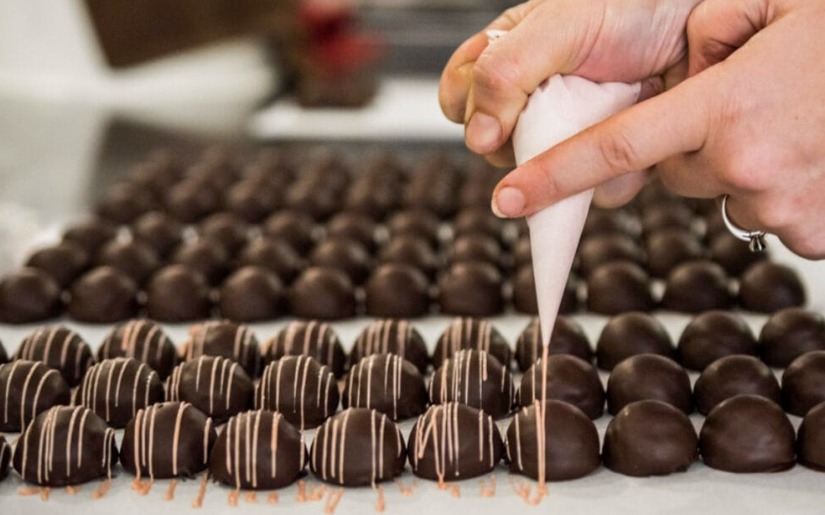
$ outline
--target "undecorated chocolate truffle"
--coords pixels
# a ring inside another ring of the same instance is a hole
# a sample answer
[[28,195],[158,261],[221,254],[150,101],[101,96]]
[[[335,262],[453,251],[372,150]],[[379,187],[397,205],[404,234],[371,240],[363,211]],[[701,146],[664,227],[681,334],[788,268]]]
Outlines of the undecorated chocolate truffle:
[[320,364],[329,366],[336,377],[342,377],[346,366],[346,357],[339,338],[330,324],[318,321],[292,321],[273,338],[264,344],[264,361],[267,363],[278,360],[285,356],[295,356],[300,355],[312,357],[317,360]]
[[60,288],[66,288],[89,267],[90,258],[83,248],[74,243],[66,241],[52,246],[42,248],[36,251],[27,259],[25,266],[41,270],[54,279]]
[[395,421],[406,419],[419,415],[424,411],[428,398],[423,376],[413,364],[394,354],[373,354],[362,359],[351,368],[345,380],[341,397],[343,408],[353,407],[370,408],[385,414]]
[[795,462],[795,435],[793,426],[779,405],[761,396],[749,395],[739,395],[728,399],[717,405],[707,416],[700,432],[700,450],[704,463],[709,467],[720,470],[739,473],[778,472],[791,468]]
[[491,472],[501,460],[505,452],[505,447],[498,429],[492,417],[483,411],[463,404],[453,402],[432,406],[418,418],[411,430],[408,442],[409,461],[413,472],[416,476],[441,483],[477,477]]
[[338,320],[355,316],[357,306],[353,284],[345,273],[336,269],[320,267],[309,267],[291,285],[289,293],[289,303],[292,314],[300,318],[330,320]]
[[309,259],[311,266],[333,269],[343,272],[354,284],[362,284],[369,274],[371,269],[371,259],[368,250],[357,241],[343,238],[336,238],[322,240],[312,251]]
[[105,360],[89,368],[76,393],[74,404],[87,407],[99,416],[111,427],[122,428],[136,415],[137,411],[164,400],[164,387],[158,375],[145,364],[131,358],[114,358]]
[[335,377],[329,367],[308,356],[301,355],[297,356],[286,356],[270,364],[264,369],[261,380],[254,393],[254,404],[256,409],[266,409],[282,413],[286,419],[300,429],[312,428],[322,423],[336,411],[339,403],[339,392]]
[[659,229],[645,238],[645,246],[647,257],[647,269],[651,276],[664,278],[668,276],[672,270],[682,263],[704,257],[705,250],[697,237],[688,230],[672,228]]
[[673,473],[686,471],[698,456],[698,440],[696,432],[688,417],[681,411],[669,404],[656,400],[642,400],[627,405],[610,422],[606,430],[603,449],[603,458],[605,466],[611,470],[629,476],[640,477],[668,475]]
[[367,315],[381,317],[407,318],[420,317],[428,314],[430,307],[429,283],[424,273],[413,267],[400,263],[386,263],[376,267],[364,286],[365,294],[365,309]]
[[624,359],[639,354],[650,353],[670,357],[675,355],[671,338],[664,326],[653,315],[639,312],[630,312],[611,318],[604,327],[598,339],[596,346],[597,364],[600,369],[611,370]]
[[632,211],[628,209],[616,209],[596,208],[594,205],[588,212],[583,231],[583,238],[599,234],[612,233],[622,233],[634,238],[641,236],[641,224],[637,215]]
[[628,261],[643,266],[645,262],[645,256],[643,250],[635,240],[626,234],[618,233],[607,233],[588,237],[582,240],[577,250],[578,262],[578,269],[582,276],[587,277],[602,264],[615,261]]
[[[546,368],[546,399],[563,401],[575,406],[591,419],[595,419],[601,417],[604,411],[605,391],[596,368],[590,363],[571,355],[563,354],[549,356]],[[537,400],[542,402],[542,375],[545,368],[540,359],[523,374],[517,396],[517,402],[520,407],[525,408],[531,406]]]
[[117,227],[108,222],[97,218],[94,218],[76,223],[64,230],[63,235],[63,241],[69,241],[79,246],[90,256],[95,255],[98,249],[117,236]]
[[825,401],[825,351],[811,351],[796,358],[785,370],[782,376],[782,405],[787,413],[803,417],[813,407],[821,402]]
[[268,269],[257,266],[244,266],[231,274],[224,282],[219,291],[218,310],[222,316],[236,322],[248,322],[270,320],[277,318],[284,314],[282,307],[283,301],[283,288],[280,279]]
[[109,428],[103,420],[90,410],[84,407],[56,406],[37,416],[31,424],[27,425],[16,445],[14,457],[14,468],[24,481],[46,487],[59,487],[79,484],[101,478],[112,478],[112,469],[119,459],[114,429]]
[[130,473],[136,475],[138,482],[143,476],[150,480],[181,477],[192,477],[197,473],[207,468],[209,454],[217,438],[212,419],[189,403],[179,402],[168,402],[153,405],[141,411],[130,421],[125,430],[121,446],[120,456],[123,467]]
[[204,356],[218,356],[230,359],[240,365],[249,377],[254,379],[258,376],[261,366],[261,356],[258,341],[252,330],[247,326],[228,321],[207,321],[190,327],[188,340],[181,346],[181,356],[186,360],[192,360]]
[[0,482],[4,480],[8,476],[9,468],[12,456],[12,450],[10,445],[8,444],[3,436],[0,436]]
[[165,322],[181,322],[209,318],[212,305],[209,296],[209,288],[203,276],[183,265],[169,265],[156,272],[148,283],[146,289],[146,311],[149,318]]
[[310,453],[310,467],[314,475],[325,482],[347,486],[367,486],[386,481],[390,481],[402,474],[406,458],[406,449],[400,429],[385,415],[374,410],[365,408],[350,408],[332,417],[316,430]]
[[403,235],[392,238],[381,250],[378,257],[378,261],[382,263],[397,263],[410,266],[419,270],[429,278],[434,277],[439,264],[438,257],[431,244],[427,240],[417,236],[411,235]]
[[2,341],[0,341],[0,365],[7,363],[9,359],[6,351],[4,347],[3,346]]
[[106,336],[98,350],[97,357],[99,361],[120,357],[133,358],[147,365],[158,374],[160,379],[164,380],[170,375],[172,370],[178,363],[177,351],[174,344],[159,325],[144,319],[130,321],[119,325]]
[[[566,354],[573,355],[591,364],[594,355],[588,338],[581,325],[573,319],[565,316],[557,316],[548,347],[549,355]],[[515,358],[519,368],[523,372],[530,368],[542,355],[541,330],[538,318],[534,318],[520,334],[516,342],[515,351]]]
[[804,305],[806,301],[806,293],[805,288],[800,277],[794,269],[786,265],[767,260],[763,260],[750,266],[740,277],[739,301],[743,309],[761,313],[773,313],[784,308],[800,306]]
[[93,323],[110,323],[125,320],[136,316],[138,311],[138,284],[125,273],[115,268],[107,266],[102,266],[93,269],[83,275],[72,284],[70,291],[70,300],[67,307],[68,315],[79,321]]
[[[499,242],[502,238],[502,234],[504,227],[504,221],[493,214],[487,205],[480,207],[476,207],[464,209],[458,213],[453,221],[453,231],[457,236],[471,234],[484,234],[493,238]],[[493,190],[485,190],[484,195],[489,205],[489,199]],[[465,192],[467,186],[475,183],[470,181],[465,184]]]
[[153,211],[143,215],[135,221],[131,228],[132,237],[134,241],[139,242],[153,249],[162,258],[166,257],[170,252],[179,245],[183,238],[183,228],[182,224],[164,212],[158,211]]
[[284,210],[274,214],[266,220],[262,227],[262,232],[267,236],[277,240],[286,242],[301,255],[310,250],[314,243],[315,222],[308,214],[298,211]]
[[90,347],[79,334],[63,326],[40,327],[30,334],[22,341],[13,358],[34,361],[39,361],[59,371],[68,385],[72,387],[79,384],[88,368],[95,362]]
[[731,307],[733,303],[733,297],[730,291],[729,284],[730,280],[722,267],[715,263],[705,260],[695,260],[685,262],[675,267],[667,277],[662,303],[664,309],[680,312],[695,313],[716,309],[725,309]]
[[433,375],[428,386],[430,402],[434,404],[444,404],[450,402],[459,402],[482,410],[497,419],[507,416],[512,410],[514,398],[514,385],[509,371],[497,359],[487,352],[469,349],[465,349],[457,352],[443,362]]
[[815,406],[809,410],[803,419],[798,429],[797,442],[797,454],[799,463],[814,470],[821,471],[825,471],[825,402]]
[[401,235],[413,235],[424,239],[434,246],[438,245],[440,224],[438,217],[431,212],[421,209],[414,209],[396,212],[387,222],[387,228],[390,234],[393,238]]
[[690,230],[694,220],[694,215],[691,209],[680,199],[676,199],[675,203],[667,200],[655,202],[657,203],[645,205],[642,214],[641,219],[642,229],[645,234],[649,234],[667,228],[678,228],[684,230]]
[[219,482],[239,490],[271,490],[286,487],[294,482],[303,474],[306,464],[307,452],[301,432],[288,422],[281,413],[260,410],[238,414],[230,419],[220,434],[212,450],[209,461],[210,475]]
[[217,285],[224,279],[229,270],[230,264],[230,257],[226,249],[219,242],[204,238],[195,241],[182,244],[173,253],[170,259],[170,263],[183,265],[200,274],[211,285]]
[[366,357],[375,354],[392,354],[400,356],[414,365],[422,375],[426,374],[430,361],[426,345],[422,336],[408,320],[386,319],[371,322],[357,337],[349,356],[349,362],[352,367]]
[[222,201],[222,191],[215,185],[211,184],[205,178],[189,177],[177,183],[168,190],[165,201],[167,209],[172,216],[185,223],[194,223],[198,221],[219,209]]
[[143,284],[161,265],[160,259],[154,250],[148,246],[136,241],[123,242],[114,240],[108,243],[99,250],[95,261],[97,266],[109,266],[121,271],[138,284]]
[[[512,420],[507,431],[506,448],[510,471],[538,480],[542,465],[544,469],[544,479],[550,481],[563,481],[584,477],[597,469],[601,461],[600,454],[599,437],[594,423],[577,408],[565,402],[549,400],[544,404],[534,404],[519,411]],[[544,426],[544,441],[540,443],[541,414],[539,406],[543,406]],[[539,452],[542,443],[544,447],[544,456],[543,461]]]
[[498,239],[485,234],[472,233],[458,236],[453,242],[447,254],[447,263],[452,264],[463,262],[471,262],[475,261],[488,263],[496,267],[500,267],[502,263],[502,249]]
[[216,242],[223,246],[229,256],[233,256],[247,243],[249,231],[249,225],[241,218],[233,213],[225,212],[219,212],[211,215],[201,221],[197,227],[197,232],[201,238],[211,240]]
[[678,341],[676,352],[679,362],[688,369],[700,371],[718,359],[730,355],[740,354],[757,355],[757,344],[755,335],[748,324],[740,315],[729,311],[713,310],[701,314],[692,319],[684,329]]
[[451,266],[439,281],[438,287],[439,291],[438,300],[441,312],[446,314],[462,316],[491,316],[501,313],[504,307],[504,301],[502,289],[502,277],[497,268],[489,263],[477,261],[458,262]]
[[277,275],[283,284],[289,284],[298,276],[303,268],[304,264],[301,258],[291,245],[280,239],[264,236],[253,240],[241,251],[238,257],[239,266],[249,265],[262,267],[268,269]]
[[625,261],[617,261],[603,264],[594,269],[587,279],[587,310],[600,314],[611,315],[632,311],[650,311],[656,306],[650,288],[650,279],[647,273],[637,264]]
[[804,353],[817,350],[825,350],[825,319],[820,313],[802,308],[793,307],[783,309],[770,316],[763,326],[759,336],[760,353],[763,361],[771,367],[780,368],[785,368],[795,359]]
[[235,415],[252,407],[252,398],[254,387],[252,380],[236,362],[226,358],[215,356],[200,356],[199,358],[185,362],[177,366],[167,380],[166,389],[167,400],[188,402],[219,423]]
[[4,276],[0,281],[0,323],[21,324],[43,321],[58,316],[62,309],[60,285],[45,272],[36,268],[26,267],[14,273]]
[[668,358],[654,354],[641,354],[627,358],[613,368],[608,379],[606,392],[608,411],[615,415],[632,402],[651,399],[668,403],[688,415],[694,409],[689,376],[686,371],[676,362]]
[[434,368],[439,368],[444,360],[448,359],[460,350],[465,349],[481,350],[489,353],[495,357],[505,368],[509,368],[512,360],[512,352],[507,342],[499,331],[489,321],[466,317],[454,319],[441,335],[438,340],[432,356],[432,363]]
[[694,385],[694,397],[698,411],[706,416],[717,404],[736,395],[745,394],[759,395],[767,398],[778,404],[781,402],[781,391],[779,383],[770,368],[756,357],[743,355],[731,355],[717,360],[704,369]]
[[[534,315],[538,314],[538,304],[534,274],[534,270],[532,264],[527,264],[520,267],[512,280],[512,299],[513,307],[518,311],[522,313]],[[577,289],[578,281],[575,275],[571,274],[566,282],[558,312],[564,314],[576,312],[579,308],[579,303]]]
[[56,405],[66,405],[70,403],[71,397],[69,387],[58,371],[40,362],[18,359],[10,363],[0,365],[0,432],[18,432],[27,425],[39,414]]
[[348,240],[357,242],[370,253],[374,252],[377,246],[377,227],[375,222],[366,215],[354,212],[349,212],[345,211],[336,215],[327,222],[326,227],[326,238],[332,240]]
[[748,247],[747,243],[742,241],[735,237],[726,230],[711,236],[709,248],[710,258],[721,265],[731,277],[739,277],[748,267],[757,262],[767,259],[768,254],[764,252],[751,252]]

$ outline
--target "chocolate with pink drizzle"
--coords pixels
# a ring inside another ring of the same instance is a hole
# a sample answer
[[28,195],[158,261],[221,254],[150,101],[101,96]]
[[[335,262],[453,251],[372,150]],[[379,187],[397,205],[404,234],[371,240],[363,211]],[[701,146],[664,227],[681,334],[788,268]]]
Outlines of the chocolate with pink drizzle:
[[63,326],[51,326],[38,328],[24,339],[15,354],[14,359],[19,359],[43,362],[48,366],[59,371],[69,386],[78,386],[86,371],[94,362],[94,358],[88,344],[75,332]]
[[288,324],[280,333],[265,344],[264,361],[269,362],[276,361],[285,356],[293,356],[300,355],[312,357],[323,365],[329,366],[337,378],[343,377],[346,363],[346,357],[340,341],[332,326],[325,322],[311,320],[313,321],[294,321]]
[[423,412],[428,400],[424,380],[416,367],[398,355],[390,354],[374,354],[364,358],[351,369],[345,381],[342,396],[343,408],[356,407],[371,408],[387,415],[394,421],[406,419],[418,415]]
[[408,320],[385,319],[375,321],[368,325],[357,337],[350,355],[350,366],[355,366],[362,358],[375,354],[396,354],[415,365],[422,375],[426,374],[430,361],[425,342],[420,334]]
[[19,432],[39,414],[55,405],[68,405],[71,399],[69,387],[59,372],[38,361],[17,360],[0,366],[0,431],[9,432]]
[[315,427],[323,422],[335,412],[339,403],[339,393],[335,377],[329,367],[321,364],[311,357],[301,355],[299,356],[288,356],[270,364],[265,368],[260,383],[256,387],[254,395],[254,404],[256,409],[266,409],[280,412],[291,423],[302,429]]
[[158,324],[148,320],[141,319],[126,322],[117,326],[107,335],[97,353],[98,360],[122,357],[133,358],[148,365],[158,374],[161,380],[165,380],[179,361],[174,344]]
[[466,349],[471,349],[489,352],[503,365],[509,369],[512,359],[512,352],[507,342],[498,330],[488,321],[475,318],[464,317],[454,319],[446,330],[439,338],[432,356],[432,363],[434,368],[439,368],[444,360],[448,359],[459,350]]
[[444,362],[433,375],[429,384],[429,396],[432,404],[443,404],[449,402],[458,402],[482,410],[497,419],[508,415],[512,410],[514,395],[514,385],[509,371],[493,356],[487,352],[466,349],[457,352],[449,359]]
[[166,397],[168,401],[181,401],[188,402],[218,422],[222,422],[239,413],[251,408],[254,388],[252,380],[236,362],[226,358],[215,356],[201,356],[194,360],[184,362],[174,369],[166,384]]
[[250,378],[257,378],[260,370],[261,358],[257,339],[253,333],[248,327],[229,321],[208,321],[191,327],[189,333],[189,340],[182,345],[181,353],[184,360],[192,360],[204,356],[218,356],[231,359],[239,364],[246,372]]

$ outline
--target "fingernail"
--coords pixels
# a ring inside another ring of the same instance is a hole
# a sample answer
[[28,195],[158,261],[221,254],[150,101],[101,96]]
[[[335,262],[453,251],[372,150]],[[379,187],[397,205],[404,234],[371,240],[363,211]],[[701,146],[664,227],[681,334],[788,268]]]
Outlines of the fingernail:
[[473,150],[479,153],[486,153],[495,150],[499,145],[499,141],[501,133],[501,126],[496,118],[480,112],[473,114],[467,126],[465,136],[467,145]]
[[495,194],[491,207],[496,216],[512,218],[520,216],[524,209],[526,204],[525,198],[522,192],[518,189],[514,187],[504,187]]

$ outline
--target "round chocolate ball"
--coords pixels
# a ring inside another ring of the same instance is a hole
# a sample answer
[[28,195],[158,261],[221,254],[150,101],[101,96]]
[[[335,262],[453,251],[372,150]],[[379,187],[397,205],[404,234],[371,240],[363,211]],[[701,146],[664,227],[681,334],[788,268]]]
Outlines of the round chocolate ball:
[[240,252],[237,258],[239,267],[249,265],[268,269],[277,275],[282,283],[289,284],[299,275],[304,266],[303,261],[299,255],[289,244],[282,240],[267,236],[254,239],[248,243]]
[[467,317],[456,317],[440,336],[434,349],[431,360],[434,368],[439,368],[443,362],[462,349],[472,349],[484,351],[491,354],[503,365],[509,369],[512,359],[512,352],[508,343],[497,329],[487,320],[476,319]]
[[519,269],[526,265],[532,265],[532,254],[531,243],[529,237],[520,237],[513,248],[512,253],[512,264],[515,269]]
[[349,240],[357,242],[370,253],[374,252],[377,247],[377,227],[375,222],[369,217],[360,213],[344,211],[336,215],[327,222],[326,227],[326,238],[334,240],[339,239]]
[[365,309],[367,315],[381,317],[410,318],[425,316],[429,311],[430,305],[429,283],[424,273],[413,267],[400,263],[386,263],[376,267],[364,286],[365,296]]
[[398,263],[414,267],[422,272],[428,277],[433,278],[438,268],[438,256],[428,241],[417,236],[409,235],[403,235],[392,238],[381,250],[378,257],[378,261],[382,263]]
[[189,339],[183,343],[180,349],[180,357],[185,360],[193,360],[205,356],[217,356],[227,358],[241,366],[249,377],[253,379],[257,377],[261,367],[261,354],[256,336],[249,327],[226,320],[217,321],[213,320],[194,325],[189,330]]
[[587,309],[596,313],[607,315],[613,315],[630,311],[650,311],[656,306],[650,288],[650,279],[646,272],[639,265],[625,261],[618,261],[604,264],[595,268],[587,279]]
[[295,356],[300,355],[312,357],[321,364],[328,366],[337,377],[342,377],[344,373],[346,364],[346,357],[340,340],[330,324],[318,321],[293,321],[283,328],[279,333],[264,344],[263,358],[265,363],[279,360],[286,356]]
[[164,387],[157,373],[145,364],[131,358],[113,358],[97,363],[88,369],[75,395],[74,404],[87,407],[99,416],[110,426],[116,428],[124,428],[139,410],[164,400]]
[[224,422],[231,417],[252,407],[254,385],[250,378],[239,364],[230,359],[217,356],[201,355],[199,358],[184,362],[175,368],[166,383],[166,396],[168,401],[179,401],[190,403],[218,423]]
[[74,282],[70,290],[70,300],[67,307],[68,314],[76,320],[92,323],[110,323],[132,318],[138,314],[138,284],[124,272],[109,266],[102,266],[93,269],[86,273]]
[[811,351],[796,358],[785,370],[782,376],[782,405],[787,413],[803,417],[813,407],[821,402],[825,401],[825,351]]
[[612,317],[604,327],[597,341],[596,348],[597,365],[600,369],[611,370],[618,364],[626,358],[640,354],[657,354],[667,357],[672,357],[674,353],[672,341],[665,327],[652,315],[639,312],[632,312]]
[[502,277],[496,267],[488,263],[475,261],[470,261],[453,264],[440,279],[438,286],[439,291],[438,300],[441,312],[445,314],[464,316],[490,316],[502,313],[504,306],[502,287]]
[[315,222],[308,214],[298,211],[285,210],[275,213],[266,220],[261,229],[263,234],[277,240],[282,241],[288,244],[299,253],[304,253],[310,250],[314,243]]
[[236,322],[248,322],[270,320],[277,318],[283,314],[282,306],[283,290],[281,282],[275,274],[266,268],[255,266],[245,266],[232,273],[223,283],[219,292],[218,310],[222,316]]
[[94,211],[97,216],[117,224],[129,224],[145,213],[160,207],[161,200],[149,186],[136,182],[120,182],[107,189],[95,204]]
[[588,213],[583,230],[583,239],[597,234],[614,233],[622,233],[634,238],[638,238],[641,234],[641,225],[638,216],[629,209],[608,209],[592,207]]
[[320,222],[326,220],[341,207],[343,202],[342,193],[343,188],[332,183],[327,183],[308,177],[304,177],[293,183],[287,190],[285,200],[286,206],[293,210],[301,211],[307,214],[314,220]]
[[681,312],[696,313],[716,309],[725,309],[732,306],[733,300],[729,285],[730,280],[722,267],[715,263],[705,260],[695,260],[682,263],[673,269],[667,277],[662,302],[663,309]]
[[404,420],[421,414],[427,404],[427,392],[423,376],[413,364],[398,355],[390,354],[373,354],[362,359],[351,368],[344,382],[341,398],[343,408],[356,407],[373,409],[388,416],[393,421]]
[[309,261],[312,266],[321,267],[338,270],[346,274],[352,283],[360,286],[368,276],[371,268],[371,259],[368,250],[358,242],[354,240],[339,238],[323,240],[315,247],[310,255]]
[[494,357],[487,352],[468,349],[464,349],[457,352],[436,369],[428,385],[428,392],[431,404],[444,404],[450,402],[457,402],[477,408],[497,419],[507,416],[512,410],[514,398],[514,385],[509,371]]
[[802,308],[791,307],[783,309],[773,314],[762,327],[759,337],[760,354],[764,362],[772,367],[779,368],[787,367],[794,359],[807,352],[818,350],[825,350],[825,318],[820,313]]
[[22,324],[42,321],[55,317],[60,314],[62,307],[60,285],[46,273],[36,268],[25,267],[0,279],[0,322],[14,324]]
[[163,268],[154,274],[147,284],[146,289],[146,310],[148,317],[158,321],[171,322],[181,322],[209,318],[212,305],[209,296],[209,289],[203,276],[183,265],[171,265]]
[[754,395],[737,395],[718,404],[707,416],[700,432],[700,450],[704,463],[709,467],[720,470],[741,473],[776,472],[790,469],[795,464],[795,435],[793,426],[779,405],[763,397]]
[[745,355],[731,355],[717,360],[705,368],[694,385],[694,397],[698,411],[706,416],[717,405],[727,399],[740,394],[746,394],[759,395],[769,399],[778,404],[781,400],[781,392],[779,383],[770,368],[757,358]]
[[581,242],[577,251],[579,272],[586,277],[602,264],[614,261],[628,261],[643,266],[645,262],[644,252],[634,239],[622,233],[606,233],[588,237]]
[[109,266],[123,272],[139,285],[143,284],[161,265],[159,257],[152,248],[136,241],[125,242],[111,241],[103,246],[98,252],[95,261],[96,266]]
[[626,359],[615,366],[611,372],[607,384],[606,394],[608,410],[614,416],[630,403],[642,400],[658,400],[674,406],[686,414],[693,412],[693,401],[689,376],[679,364],[666,357],[654,354],[640,354]]
[[97,218],[94,218],[73,224],[64,230],[62,239],[80,246],[89,256],[95,255],[99,248],[116,237],[118,232],[117,227],[109,222]]
[[773,313],[787,307],[803,306],[806,301],[806,293],[805,288],[800,277],[794,269],[786,265],[764,260],[750,266],[740,277],[739,300],[743,309],[761,313]]
[[705,254],[705,249],[697,237],[687,230],[672,228],[658,230],[646,237],[645,246],[647,257],[647,269],[651,276],[664,278],[668,276],[674,268],[682,263],[702,258]]
[[797,440],[797,454],[799,463],[814,470],[821,471],[825,471],[825,403],[820,403],[809,410],[802,421],[798,429]]
[[[345,207],[352,212],[362,213],[376,221],[384,220],[401,203],[401,191],[397,184],[392,184],[380,179],[375,180],[366,177],[362,177],[355,180],[349,188],[345,202]],[[399,178],[399,182],[403,182],[403,178]]]
[[498,268],[502,262],[502,250],[501,245],[497,239],[485,234],[476,233],[474,234],[466,234],[458,236],[453,242],[447,253],[447,259],[448,263],[452,264],[464,262],[486,262]]
[[39,414],[54,406],[71,404],[71,398],[70,388],[60,373],[55,369],[40,361],[32,361],[19,358],[12,362],[0,365],[0,390],[4,394],[0,399],[0,411],[3,415],[0,419],[0,432],[19,432],[24,428]]
[[72,387],[77,386],[85,375],[86,371],[95,361],[88,343],[77,333],[61,325],[40,327],[25,337],[15,353],[14,360],[18,359],[42,362],[51,368],[56,369],[63,377],[68,385]]
[[249,223],[256,223],[261,221],[279,208],[283,202],[281,187],[272,181],[264,178],[247,176],[242,180],[233,185],[226,195],[226,208],[232,213]]
[[430,360],[426,344],[422,336],[409,321],[394,319],[385,319],[371,322],[356,338],[349,356],[350,366],[354,366],[366,357],[377,354],[391,354],[400,356],[414,365],[422,376],[426,374],[429,366]]
[[192,242],[184,243],[173,252],[169,263],[183,265],[199,274],[211,285],[218,285],[224,279],[230,268],[230,257],[223,245],[210,239],[202,238]]
[[757,355],[757,343],[755,335],[744,319],[739,315],[730,311],[713,310],[701,314],[693,318],[684,329],[678,341],[676,353],[679,362],[688,369],[700,371],[718,359],[730,355],[740,354]]
[[90,260],[83,248],[71,242],[65,241],[52,246],[41,248],[30,255],[24,266],[39,269],[55,280],[60,288],[66,288],[88,268]]
[[161,380],[165,380],[178,363],[177,351],[175,345],[158,324],[145,319],[130,321],[117,326],[106,336],[97,352],[97,358],[101,361],[120,357],[133,358],[145,363],[153,370],[157,372]]
[[548,357],[546,372],[541,359],[536,362],[524,373],[517,395],[517,404],[523,408],[530,406],[537,400],[543,401],[542,386],[542,374],[546,379],[546,399],[552,399],[566,402],[577,407],[586,415],[592,419],[600,418],[604,411],[605,392],[597,370],[593,365],[574,356],[565,354],[559,354]]
[[391,237],[395,237],[403,235],[417,236],[426,240],[432,245],[438,245],[440,224],[438,217],[431,212],[419,209],[414,209],[396,212],[387,222],[387,228]]
[[[590,342],[581,325],[573,319],[565,316],[558,316],[555,322],[548,347],[549,355],[566,354],[573,355],[591,364],[594,355],[590,346]],[[535,317],[521,333],[516,341],[515,352],[516,361],[520,371],[527,371],[542,355],[542,343],[539,320]]]
[[[512,281],[512,297],[513,307],[518,311],[522,313],[535,315],[538,314],[538,303],[537,299],[534,272],[532,264],[527,264],[518,269]],[[578,310],[578,301],[577,286],[578,282],[575,276],[571,274],[567,280],[559,308],[559,313],[565,314],[572,313]]]
[[12,449],[3,436],[0,436],[0,482],[1,482],[8,477],[9,469],[12,456]]
[[690,230],[694,220],[694,215],[691,209],[683,202],[679,201],[675,202],[658,202],[655,204],[644,207],[641,217],[641,223],[644,234],[649,234],[667,228],[678,228],[684,230]]
[[603,458],[605,466],[609,469],[628,476],[640,477],[668,475],[673,473],[686,471],[698,456],[697,448],[698,440],[696,432],[688,417],[681,411],[669,404],[656,400],[642,400],[627,405],[610,421],[605,434],[603,449]]
[[[453,222],[453,230],[455,235],[459,236],[473,234],[484,234],[499,242],[503,237],[504,221],[493,214],[487,205],[483,207],[479,207],[464,209],[458,213]],[[489,204],[489,199],[492,193],[492,189],[487,194],[487,200],[486,204]]]
[[228,256],[232,256],[245,245],[248,239],[249,230],[249,226],[243,219],[236,215],[228,212],[219,212],[211,215],[201,221],[197,227],[197,232],[201,238],[214,241],[223,246]]
[[310,267],[303,271],[290,287],[289,296],[289,302],[291,313],[300,318],[311,319],[334,320],[348,318],[355,316],[357,308],[354,287],[348,276],[343,272],[336,269],[320,267]]
[[722,266],[731,277],[738,277],[748,268],[755,263],[767,259],[768,255],[764,252],[751,252],[748,247],[747,243],[742,241],[735,237],[726,230],[723,229],[721,232],[711,235],[709,247],[710,258]]
[[143,215],[135,221],[131,228],[132,237],[134,241],[139,242],[154,249],[158,256],[163,257],[167,256],[172,250],[180,244],[183,238],[183,226],[176,220],[164,212],[157,211],[153,211]]
[[166,205],[169,213],[174,217],[184,223],[194,223],[215,212],[221,207],[222,197],[221,190],[207,180],[195,177],[191,177],[183,180],[171,187],[166,195]]
[[339,403],[339,392],[335,376],[329,367],[306,355],[293,355],[284,357],[267,365],[263,372],[260,383],[255,387],[254,402],[256,409],[264,409],[276,411],[283,414],[286,419],[300,429],[313,428],[322,423],[335,413]]

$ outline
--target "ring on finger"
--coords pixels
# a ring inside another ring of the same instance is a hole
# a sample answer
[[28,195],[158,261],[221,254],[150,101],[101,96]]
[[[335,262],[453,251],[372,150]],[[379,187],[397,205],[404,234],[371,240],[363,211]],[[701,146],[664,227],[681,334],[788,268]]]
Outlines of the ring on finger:
[[751,252],[762,252],[766,247],[764,240],[766,233],[760,230],[747,230],[740,227],[733,223],[730,219],[727,212],[727,203],[729,195],[725,194],[722,199],[721,208],[721,214],[725,226],[732,235],[738,239],[748,242]]

